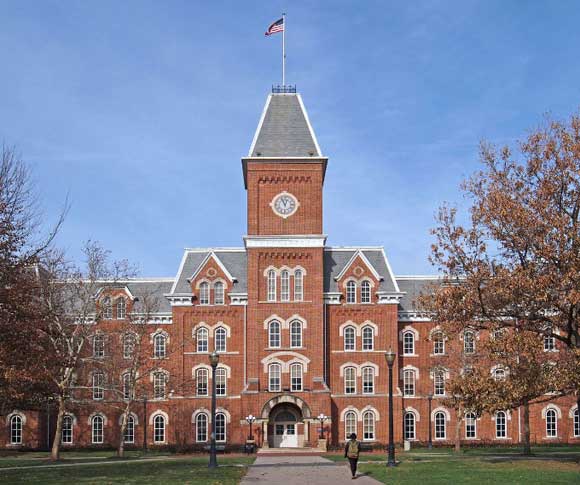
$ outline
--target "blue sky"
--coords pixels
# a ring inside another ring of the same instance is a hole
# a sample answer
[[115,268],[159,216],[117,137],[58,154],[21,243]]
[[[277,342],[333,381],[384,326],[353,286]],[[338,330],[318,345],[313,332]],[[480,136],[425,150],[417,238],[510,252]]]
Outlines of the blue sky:
[[478,168],[478,144],[482,138],[500,145],[515,142],[540,123],[546,111],[561,119],[580,107],[580,2],[572,1],[312,1],[51,1],[1,1],[0,49],[3,66],[0,78],[0,141],[15,146],[33,167],[47,223],[53,220],[68,192],[72,206],[58,241],[76,259],[83,239],[97,239],[118,258],[130,258],[146,276],[172,276],[176,273],[183,247],[239,246],[247,225],[240,158],[246,154],[271,84],[280,82],[281,34],[265,39],[263,32],[284,10],[287,14],[287,81],[298,85],[323,152],[330,158],[325,186],[325,230],[332,245],[384,245],[395,274],[426,274],[435,272],[427,260],[435,211],[444,200],[464,204],[458,189],[461,179]]

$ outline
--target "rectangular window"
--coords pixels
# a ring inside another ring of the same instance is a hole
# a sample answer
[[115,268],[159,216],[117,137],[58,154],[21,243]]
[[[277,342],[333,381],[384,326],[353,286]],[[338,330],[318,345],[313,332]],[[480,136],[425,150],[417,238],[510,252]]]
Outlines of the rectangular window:
[[544,351],[549,352],[554,351],[556,350],[555,339],[554,337],[550,335],[546,335],[545,337],[544,335]]
[[363,440],[367,441],[371,441],[375,439],[375,420],[374,414],[370,411],[366,411],[363,416]]
[[443,371],[435,371],[434,376],[434,395],[437,396],[444,396],[445,394],[445,376]]
[[227,374],[225,368],[218,368],[216,371],[216,396],[226,396],[226,390]]
[[123,391],[123,397],[125,400],[129,400],[133,398],[133,391],[132,393],[133,383],[131,377],[131,373],[129,372],[125,372],[122,377]]
[[208,396],[208,369],[198,369],[196,372],[196,392],[198,396]]
[[475,439],[476,437],[476,418],[474,414],[472,413],[468,413],[465,418],[465,433],[466,439]]
[[100,400],[104,398],[104,373],[94,373],[93,376],[92,391],[94,400]]
[[362,372],[363,382],[363,394],[374,394],[374,369],[371,367],[365,367]]
[[124,436],[124,442],[127,443],[134,443],[135,439],[134,428],[134,419],[132,416],[128,416]]
[[126,334],[123,339],[123,357],[126,359],[132,359],[134,350],[135,346],[135,335],[131,334]]
[[344,350],[347,351],[355,351],[356,341],[355,330],[353,327],[349,326],[344,329]]
[[196,442],[203,442],[207,441],[207,425],[208,419],[206,414],[201,413],[196,416]]
[[92,444],[102,444],[104,440],[104,432],[103,428],[104,422],[103,418],[100,416],[95,416],[92,420]]
[[166,394],[166,377],[164,373],[160,372],[156,372],[154,375],[154,399],[164,399]]
[[285,270],[281,272],[281,301],[286,302],[290,301],[290,281],[289,272]]
[[63,417],[62,424],[62,429],[61,444],[73,444],[73,418],[67,415]]
[[435,439],[445,439],[446,437],[446,431],[445,414],[441,412],[435,414]]
[[274,392],[279,392],[281,389],[281,368],[279,364],[271,364],[269,367],[269,391]]
[[303,273],[300,269],[295,271],[294,280],[294,300],[297,301],[302,301],[303,299]]
[[574,437],[580,437],[580,414],[578,408],[577,408],[574,413],[573,425],[574,431]]
[[507,436],[506,423],[506,416],[504,412],[498,412],[496,415],[496,438],[504,438]]
[[353,367],[348,367],[344,370],[345,388],[345,394],[356,394],[356,369]]
[[415,351],[414,346],[414,335],[412,332],[408,331],[403,334],[403,354],[406,355],[414,355]]
[[405,396],[414,396],[415,392],[415,372],[412,370],[405,370],[403,376],[403,392]]
[[302,391],[303,387],[302,366],[301,364],[293,364],[290,369],[291,373],[291,391]]
[[216,441],[221,442],[226,442],[226,416],[222,413],[218,413],[216,416],[216,424],[215,429],[216,437]]
[[276,274],[274,270],[269,270],[267,276],[267,301],[272,302],[276,301]]

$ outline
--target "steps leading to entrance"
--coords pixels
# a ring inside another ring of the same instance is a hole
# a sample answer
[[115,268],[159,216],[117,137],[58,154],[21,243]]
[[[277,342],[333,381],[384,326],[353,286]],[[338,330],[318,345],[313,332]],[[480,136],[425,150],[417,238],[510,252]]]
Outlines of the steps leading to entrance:
[[295,448],[284,448],[260,448],[257,452],[258,455],[265,456],[282,456],[287,455],[291,456],[310,455],[319,455],[325,451],[318,448],[309,448],[305,447]]

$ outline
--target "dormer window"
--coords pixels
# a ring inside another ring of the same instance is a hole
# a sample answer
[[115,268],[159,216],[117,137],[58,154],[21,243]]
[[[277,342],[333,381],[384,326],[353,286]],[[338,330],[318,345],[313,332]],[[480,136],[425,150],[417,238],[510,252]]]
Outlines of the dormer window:
[[103,299],[102,304],[102,318],[106,320],[108,320],[112,319],[112,309],[111,298],[107,297]]
[[346,303],[352,304],[356,303],[356,283],[353,281],[349,281],[346,285]]
[[125,298],[121,297],[117,299],[116,308],[116,317],[119,321],[126,318],[126,303]]
[[199,287],[199,300],[201,305],[209,305],[209,284],[206,282],[202,282]]
[[371,303],[371,286],[370,282],[366,280],[362,282],[361,287],[361,303]]
[[223,282],[219,281],[214,284],[214,304],[217,305],[222,305],[225,303],[224,286]]

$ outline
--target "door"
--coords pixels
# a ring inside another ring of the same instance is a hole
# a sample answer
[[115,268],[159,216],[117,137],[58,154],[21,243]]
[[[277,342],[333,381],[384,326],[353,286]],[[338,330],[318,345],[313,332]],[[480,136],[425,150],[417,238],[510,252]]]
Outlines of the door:
[[298,447],[298,441],[296,431],[296,423],[276,423],[275,427],[274,442],[274,447]]

